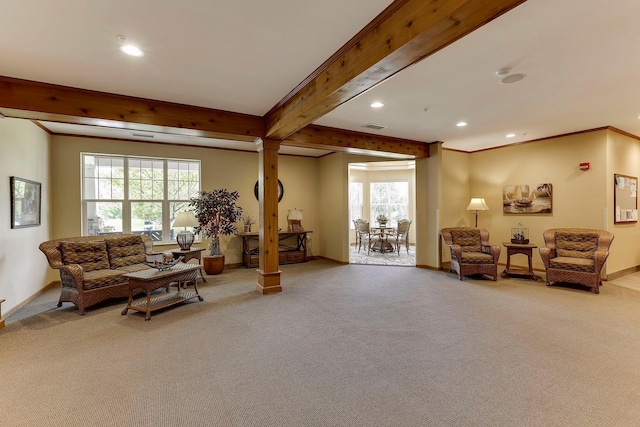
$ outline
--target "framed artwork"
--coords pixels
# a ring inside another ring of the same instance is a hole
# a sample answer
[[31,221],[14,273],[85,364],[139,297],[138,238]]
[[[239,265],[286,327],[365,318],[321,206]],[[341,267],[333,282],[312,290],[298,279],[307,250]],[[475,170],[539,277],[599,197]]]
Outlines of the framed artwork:
[[41,225],[41,183],[16,177],[10,177],[11,213],[11,228],[21,228],[39,226]]
[[614,174],[614,224],[629,223],[637,223],[638,219],[637,196],[638,177],[619,174]]
[[528,184],[524,185],[509,185],[503,187],[503,214],[548,214],[552,213],[552,185],[549,183],[542,183],[544,184],[532,185]]

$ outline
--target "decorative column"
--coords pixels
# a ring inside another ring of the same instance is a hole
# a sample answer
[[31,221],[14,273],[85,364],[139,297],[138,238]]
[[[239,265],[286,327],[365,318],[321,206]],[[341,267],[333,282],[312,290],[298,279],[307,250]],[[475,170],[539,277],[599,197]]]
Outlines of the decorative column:
[[278,153],[280,146],[280,141],[271,139],[256,139],[259,156],[259,216],[260,220],[259,235],[259,264],[257,290],[263,294],[282,292],[279,264],[278,197]]

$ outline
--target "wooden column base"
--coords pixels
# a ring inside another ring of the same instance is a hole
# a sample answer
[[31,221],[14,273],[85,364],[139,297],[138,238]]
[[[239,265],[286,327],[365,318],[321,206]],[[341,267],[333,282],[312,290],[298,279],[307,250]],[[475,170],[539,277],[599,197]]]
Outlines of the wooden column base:
[[255,289],[262,294],[268,294],[282,292],[282,288],[280,280],[281,271],[274,272],[270,273],[266,273],[258,269],[258,283]]

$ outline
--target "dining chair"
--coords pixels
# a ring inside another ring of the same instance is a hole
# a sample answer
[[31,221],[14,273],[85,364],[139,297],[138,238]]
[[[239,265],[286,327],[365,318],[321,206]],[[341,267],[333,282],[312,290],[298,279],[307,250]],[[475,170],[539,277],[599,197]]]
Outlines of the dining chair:
[[389,234],[387,237],[387,241],[393,245],[396,252],[400,255],[400,246],[404,244],[407,254],[409,253],[409,231],[412,221],[407,219],[398,220],[398,224],[394,232]]
[[361,218],[359,218],[352,221],[354,225],[355,235],[355,247],[359,247],[358,246],[360,242],[360,236],[358,228],[358,223],[364,220]]
[[360,251],[361,247],[364,242],[366,242],[367,248],[367,254],[371,253],[370,252],[371,244],[372,240],[372,236],[369,222],[363,219],[358,221],[356,225],[356,229],[358,234],[357,241],[358,239],[358,254]]

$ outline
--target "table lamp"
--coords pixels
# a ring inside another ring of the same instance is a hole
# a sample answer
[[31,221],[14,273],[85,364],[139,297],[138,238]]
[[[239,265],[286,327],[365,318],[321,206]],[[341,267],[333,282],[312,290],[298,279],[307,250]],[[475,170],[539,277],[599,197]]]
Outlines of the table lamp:
[[474,211],[475,219],[475,226],[477,229],[478,211],[483,210],[489,210],[489,208],[484,199],[485,198],[472,198],[467,208],[467,210],[472,210]]
[[288,211],[288,216],[289,230],[293,232],[299,232],[304,230],[301,225],[301,221],[303,218],[302,209],[295,208]]
[[172,224],[172,228],[184,227],[184,230],[179,232],[176,236],[176,240],[178,244],[183,251],[189,250],[194,241],[194,234],[190,231],[186,230],[186,227],[194,227],[199,225],[199,223],[192,211],[184,211],[178,213]]

